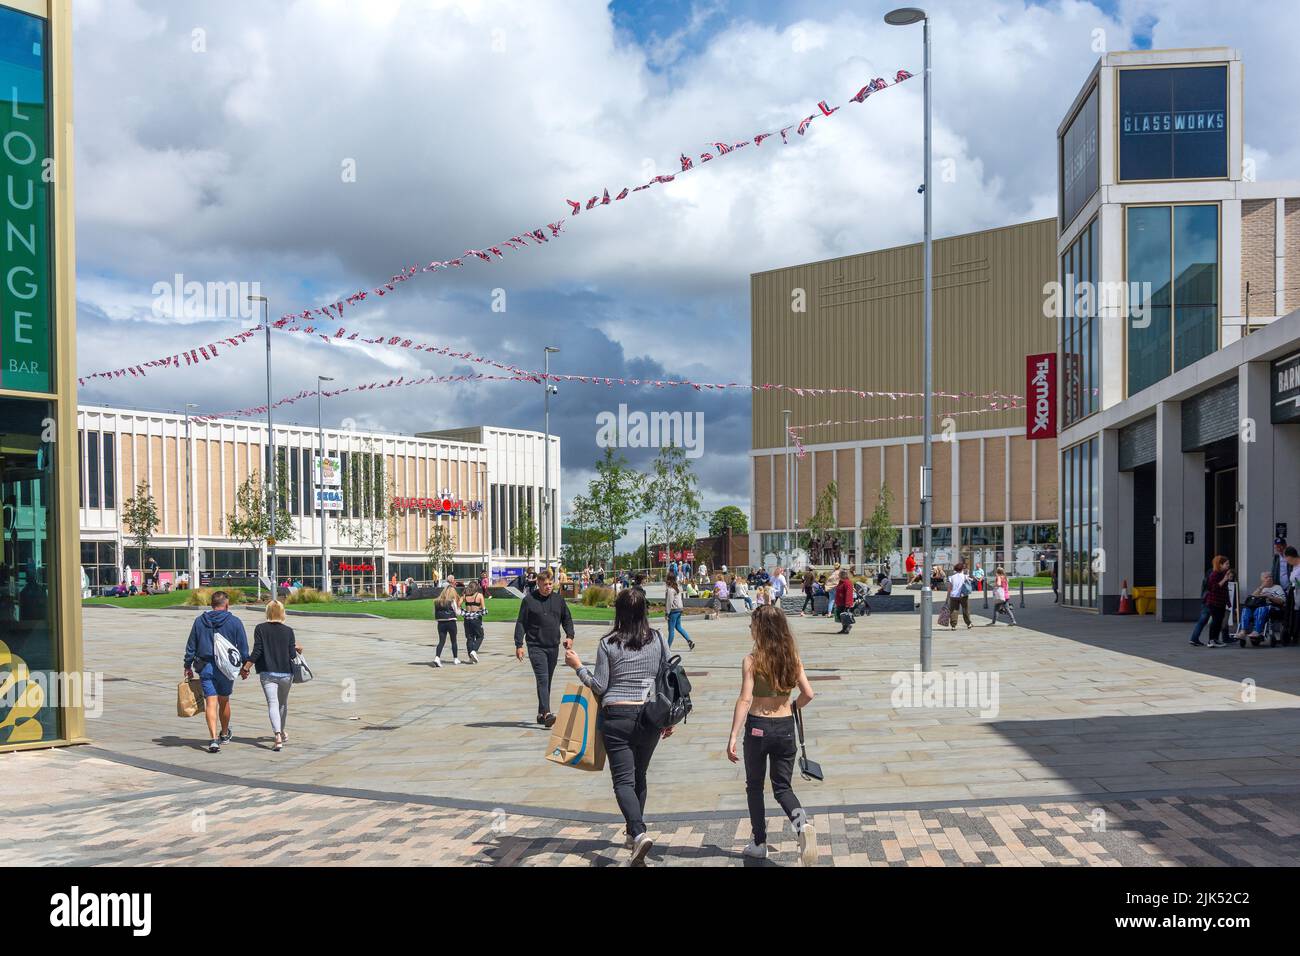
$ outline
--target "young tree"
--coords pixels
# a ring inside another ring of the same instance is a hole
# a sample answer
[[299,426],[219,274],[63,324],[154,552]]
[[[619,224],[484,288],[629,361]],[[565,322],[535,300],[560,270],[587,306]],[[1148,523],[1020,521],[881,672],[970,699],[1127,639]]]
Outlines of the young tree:
[[570,524],[564,529],[567,538],[562,547],[562,559],[565,567],[580,570],[589,566],[596,566],[603,539],[594,511],[585,497],[579,495],[574,498],[570,512]]
[[626,459],[620,454],[616,456],[611,448],[607,447],[603,458],[596,463],[597,477],[590,482],[586,500],[591,510],[593,522],[608,538],[611,554],[611,571],[616,564],[616,541],[626,534],[628,525],[640,513],[644,492],[644,477],[631,469]]
[[862,525],[863,544],[864,552],[873,556],[874,560],[881,562],[894,548],[897,541],[897,533],[891,518],[892,493],[886,484],[882,484],[878,494],[878,501],[873,511],[867,516]]
[[703,515],[699,498],[697,480],[681,446],[670,445],[662,448],[654,462],[652,474],[645,485],[643,509],[655,518],[655,537],[662,537],[669,550],[693,544],[697,528]]
[[[254,471],[236,488],[235,509],[226,516],[227,531],[231,537],[258,551],[260,568],[266,569],[265,550],[271,527],[266,491],[259,471]],[[293,516],[284,504],[287,497],[287,478],[282,469],[277,468],[277,483],[275,526],[277,540],[292,540],[296,534]],[[261,598],[261,572],[257,576],[257,594]],[[272,568],[272,586],[275,587],[274,572]]]
[[447,524],[439,522],[434,525],[425,545],[425,551],[428,565],[435,580],[441,579],[445,566],[450,563],[454,555],[454,545]]
[[807,531],[811,541],[825,541],[828,533],[835,528],[834,509],[838,493],[836,481],[830,481],[817,498],[814,513],[808,522]]
[[391,487],[381,449],[372,439],[363,443],[363,450],[349,453],[347,465],[343,477],[344,517],[335,520],[340,536],[355,548],[370,556],[372,563],[372,587],[375,594],[381,594],[380,569],[376,554],[395,538],[400,515],[392,500]]
[[723,536],[728,529],[735,535],[748,533],[748,520],[746,514],[739,507],[732,505],[727,505],[713,512],[709,522],[709,536]]
[[160,518],[157,506],[150,492],[148,483],[142,481],[137,487],[134,494],[123,503],[121,509],[122,526],[139,553],[138,567],[143,567],[149,543],[160,524]]
[[510,542],[515,554],[527,556],[531,564],[533,556],[539,545],[539,532],[531,514],[531,507],[526,498],[522,503],[518,523],[511,533]]

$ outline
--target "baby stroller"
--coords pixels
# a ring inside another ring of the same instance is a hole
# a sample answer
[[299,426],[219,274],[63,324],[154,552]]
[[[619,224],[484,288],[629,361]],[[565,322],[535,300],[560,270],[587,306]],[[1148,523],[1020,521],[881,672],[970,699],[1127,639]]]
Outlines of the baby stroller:
[[869,601],[869,588],[864,584],[860,582],[855,582],[854,586],[855,600],[852,611],[854,616],[869,616],[871,612]]

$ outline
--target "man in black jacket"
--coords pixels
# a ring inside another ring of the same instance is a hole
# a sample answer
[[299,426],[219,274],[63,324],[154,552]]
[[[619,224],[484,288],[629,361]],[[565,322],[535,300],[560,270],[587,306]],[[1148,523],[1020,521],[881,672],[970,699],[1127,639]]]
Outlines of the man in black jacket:
[[527,645],[527,653],[535,675],[538,699],[538,711],[537,722],[548,728],[555,723],[556,717],[549,709],[551,681],[557,664],[562,636],[565,649],[572,646],[574,630],[571,614],[566,601],[554,591],[550,571],[543,571],[537,576],[535,589],[526,592],[522,600],[515,630],[516,658],[522,662]]

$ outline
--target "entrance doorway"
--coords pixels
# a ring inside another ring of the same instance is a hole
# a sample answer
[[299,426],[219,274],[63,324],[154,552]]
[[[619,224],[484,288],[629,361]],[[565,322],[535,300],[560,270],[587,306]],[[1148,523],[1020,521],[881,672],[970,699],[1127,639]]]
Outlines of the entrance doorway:
[[1213,443],[1205,448],[1205,486],[1206,542],[1205,567],[1209,568],[1213,556],[1221,554],[1228,558],[1233,568],[1238,566],[1237,542],[1238,508],[1238,473],[1237,442],[1234,438]]
[[1132,527],[1133,531],[1133,579],[1131,583],[1133,587],[1154,587],[1157,582],[1157,529],[1155,525],[1157,481],[1157,464],[1151,463],[1133,469]]

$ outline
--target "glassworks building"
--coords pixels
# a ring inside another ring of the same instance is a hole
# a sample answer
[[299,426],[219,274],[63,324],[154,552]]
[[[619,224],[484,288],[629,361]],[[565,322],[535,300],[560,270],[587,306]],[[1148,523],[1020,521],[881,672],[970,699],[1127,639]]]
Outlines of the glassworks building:
[[1159,617],[1182,621],[1198,613],[1202,579],[1213,555],[1225,554],[1251,586],[1270,561],[1276,532],[1300,533],[1300,417],[1296,370],[1300,363],[1300,181],[1256,182],[1251,165],[1243,161],[1243,63],[1234,49],[1208,49],[1106,53],[1085,80],[1058,129],[1060,213],[1056,247],[1063,298],[1058,343],[1063,601],[1069,606],[1115,612],[1123,585],[1155,587]]

